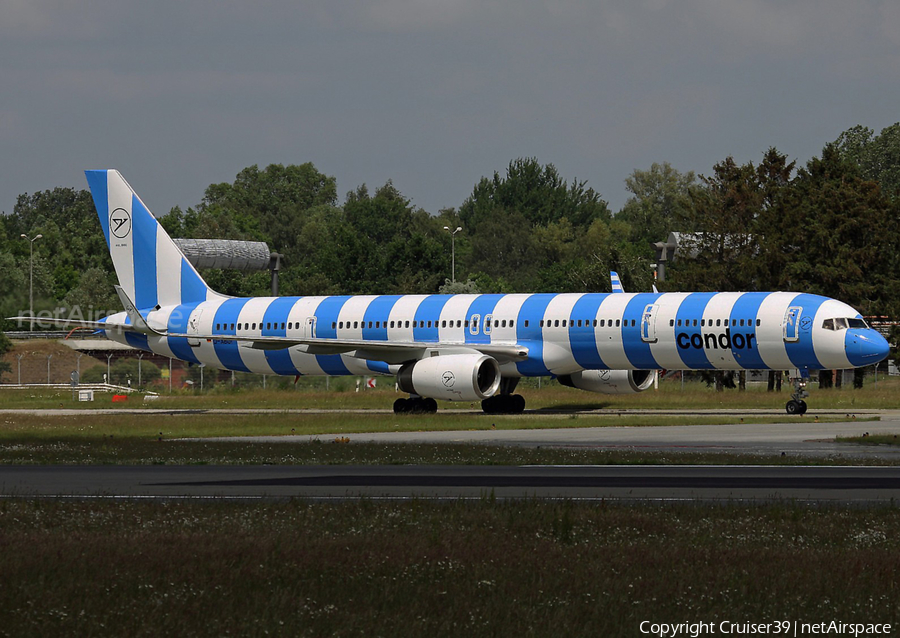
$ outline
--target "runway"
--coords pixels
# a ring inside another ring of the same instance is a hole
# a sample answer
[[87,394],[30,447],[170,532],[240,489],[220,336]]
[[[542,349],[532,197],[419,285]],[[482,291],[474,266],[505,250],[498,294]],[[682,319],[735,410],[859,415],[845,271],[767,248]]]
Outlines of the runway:
[[[314,439],[325,441],[347,436],[352,443],[472,443],[534,447],[586,448],[604,450],[626,450],[681,453],[704,452],[774,456],[829,458],[867,458],[900,461],[900,446],[870,446],[835,442],[837,436],[860,436],[864,434],[900,434],[900,411],[872,411],[862,416],[879,416],[881,421],[850,420],[834,422],[816,422],[814,418],[770,424],[755,424],[745,410],[747,423],[722,425],[580,427],[568,420],[560,420],[558,428],[486,429],[401,432],[323,434],[318,436],[226,437],[204,440],[258,442],[304,442]],[[719,414],[723,411],[702,411],[702,415]],[[489,422],[488,418],[480,420],[479,425]],[[686,411],[672,414],[684,417]],[[645,411],[657,415],[664,411]],[[521,420],[524,427],[528,420]]]
[[[319,499],[364,498],[556,498],[637,501],[680,501],[684,500],[758,502],[781,499],[818,502],[857,503],[891,503],[900,498],[900,467],[841,467],[841,458],[879,458],[900,461],[900,449],[894,446],[865,446],[835,442],[835,436],[900,432],[900,411],[877,411],[880,421],[849,420],[817,424],[813,418],[773,424],[757,424],[632,427],[564,427],[549,429],[480,429],[474,430],[335,434],[277,437],[232,437],[218,440],[296,444],[347,436],[353,443],[477,443],[487,445],[540,446],[668,452],[711,452],[804,457],[830,457],[835,464],[829,467],[720,465],[586,466],[517,467],[500,466],[0,466],[0,497],[109,498],[284,499],[293,497]],[[560,425],[573,425],[561,418]],[[179,445],[177,438],[166,444]],[[520,421],[527,426],[527,415]]]
[[282,499],[293,498],[334,499],[366,497],[376,499],[534,498],[640,501],[719,501],[756,502],[780,500],[868,504],[900,502],[900,467],[643,466],[235,466],[1,466],[0,471],[0,497],[111,498]]

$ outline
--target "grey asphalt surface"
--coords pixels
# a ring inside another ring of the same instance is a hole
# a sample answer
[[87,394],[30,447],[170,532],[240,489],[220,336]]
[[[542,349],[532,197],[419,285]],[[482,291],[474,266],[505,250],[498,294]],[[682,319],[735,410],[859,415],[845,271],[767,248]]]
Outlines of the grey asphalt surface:
[[[736,411],[747,423],[724,425],[567,427],[568,421],[562,418],[557,429],[518,429],[435,431],[337,434],[324,434],[315,436],[227,437],[206,440],[235,441],[291,441],[304,442],[314,439],[325,441],[346,435],[352,443],[473,443],[534,447],[543,446],[549,447],[686,452],[718,452],[739,454],[776,455],[845,458],[874,458],[900,461],[900,446],[864,446],[834,441],[836,436],[857,436],[865,434],[900,434],[900,411],[863,411],[849,415],[832,411],[817,414],[848,418],[844,421],[816,423],[814,414],[804,420],[770,424],[753,424],[753,415],[778,416],[778,411]],[[675,417],[689,415],[684,411],[632,410],[622,414],[670,414]],[[717,410],[703,410],[693,415],[728,414],[732,412]],[[877,415],[881,421],[866,421],[861,419]],[[482,423],[490,422],[488,416]]]
[[[900,450],[893,447],[835,443],[835,436],[900,432],[900,411],[860,411],[840,422],[817,423],[813,414],[802,421],[760,425],[751,423],[753,414],[768,414],[768,411],[742,411],[748,424],[645,427],[623,427],[401,432],[339,435],[268,437],[230,437],[226,440],[298,443],[349,436],[350,444],[364,442],[399,443],[455,443],[665,451],[831,457],[836,467],[770,466],[565,466],[555,467],[463,466],[0,466],[0,497],[207,498],[211,499],[350,498],[480,498],[491,495],[501,498],[543,497],[548,498],[645,500],[762,501],[777,499],[850,503],[891,503],[900,498],[900,467],[840,467],[841,458],[900,459]],[[632,413],[685,414],[671,411],[628,411]],[[859,421],[870,414],[878,414],[880,421]]]
[[543,466],[539,467],[481,466],[0,466],[0,495],[7,497],[199,498],[203,499],[368,498],[517,498],[615,499],[629,501],[764,501],[781,500],[852,503],[892,503],[900,499],[900,467],[644,466]]

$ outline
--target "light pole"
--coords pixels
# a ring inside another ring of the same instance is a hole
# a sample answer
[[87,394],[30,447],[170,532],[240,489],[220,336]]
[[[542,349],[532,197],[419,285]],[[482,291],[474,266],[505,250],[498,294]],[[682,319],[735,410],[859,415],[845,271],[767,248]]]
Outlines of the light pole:
[[30,323],[30,331],[33,331],[33,320],[34,316],[33,307],[33,245],[36,240],[42,238],[42,234],[39,234],[32,238],[25,234],[21,234],[21,237],[24,238],[30,242],[30,271],[29,302],[29,313],[31,318]]
[[449,226],[445,226],[444,230],[448,231],[451,235],[451,254],[452,252],[451,282],[455,284],[455,235],[462,230],[462,227],[458,227],[454,230],[451,230]]

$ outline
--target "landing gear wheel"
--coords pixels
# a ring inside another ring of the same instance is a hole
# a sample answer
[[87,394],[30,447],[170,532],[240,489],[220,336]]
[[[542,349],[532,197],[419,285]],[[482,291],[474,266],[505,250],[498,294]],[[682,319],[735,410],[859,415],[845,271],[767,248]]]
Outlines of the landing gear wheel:
[[398,398],[394,403],[393,408],[394,414],[408,414],[412,413],[419,414],[433,414],[437,412],[437,404],[436,400],[432,398],[414,397],[408,399],[404,398]]
[[791,379],[795,391],[791,395],[791,400],[787,402],[786,407],[787,413],[793,415],[804,415],[807,411],[808,407],[804,399],[810,395],[806,390],[807,379],[801,376],[797,376]]
[[409,400],[405,398],[398,398],[393,405],[393,412],[396,414],[404,414],[409,412]]
[[524,412],[526,403],[523,396],[518,394],[510,396],[510,402],[511,412],[516,414],[520,414]]

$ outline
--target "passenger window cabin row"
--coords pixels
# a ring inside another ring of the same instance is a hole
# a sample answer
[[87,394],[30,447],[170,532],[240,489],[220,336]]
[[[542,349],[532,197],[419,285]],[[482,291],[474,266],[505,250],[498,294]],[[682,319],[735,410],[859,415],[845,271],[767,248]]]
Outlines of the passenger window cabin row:
[[[699,319],[677,319],[670,319],[670,327],[704,327],[737,327],[753,327],[754,323],[752,319]],[[761,325],[761,319],[755,319],[755,326],[758,327]]]
[[[466,320],[454,320],[356,321],[348,321],[332,322],[332,329],[342,330],[346,329],[429,328],[478,328],[478,319]],[[637,320],[605,319],[540,319],[539,328],[594,327],[606,328],[636,326]],[[269,322],[261,323],[250,322],[246,323],[215,323],[215,331],[232,330],[256,330],[257,328],[266,330],[279,329],[279,322]],[[714,327],[729,326],[729,319],[705,320],[670,319],[670,327]],[[501,320],[489,318],[484,321],[484,329],[515,327],[515,320]],[[849,321],[857,322],[862,320],[830,319],[825,321],[824,328],[832,330],[846,328]],[[754,321],[750,319],[730,319],[730,326],[752,326]],[[292,330],[301,328],[301,322],[280,322],[280,330]],[[523,324],[525,328],[529,327],[529,321],[524,319]],[[761,321],[757,318],[755,326],[761,326]],[[840,327],[834,327],[840,322]]]

